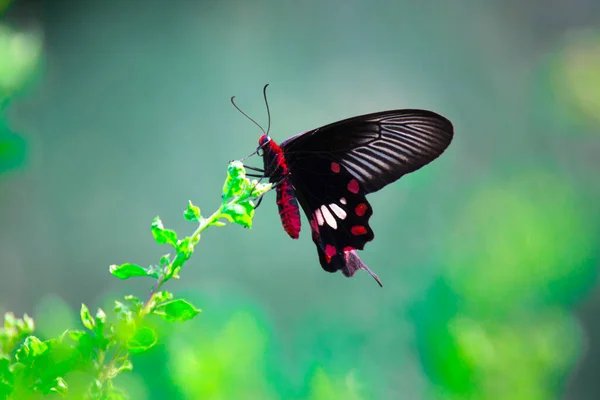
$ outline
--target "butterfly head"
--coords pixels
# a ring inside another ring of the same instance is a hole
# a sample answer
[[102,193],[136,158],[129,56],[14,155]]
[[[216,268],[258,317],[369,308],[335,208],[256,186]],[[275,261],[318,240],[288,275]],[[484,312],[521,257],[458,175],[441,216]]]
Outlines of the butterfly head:
[[271,141],[271,137],[266,134],[263,134],[259,139],[259,145],[257,149],[257,154],[261,157],[264,150],[264,148],[268,146]]

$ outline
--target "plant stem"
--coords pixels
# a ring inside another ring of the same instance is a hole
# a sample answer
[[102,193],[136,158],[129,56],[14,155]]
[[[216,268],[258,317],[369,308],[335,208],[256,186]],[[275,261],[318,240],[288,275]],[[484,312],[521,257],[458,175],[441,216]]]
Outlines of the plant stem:
[[[153,298],[165,282],[173,276],[168,276],[163,272],[157,280],[152,290],[144,302],[138,315],[137,322],[151,312],[150,306],[151,307]],[[190,237],[192,243],[198,243],[199,236],[208,227],[220,219],[225,205],[222,204],[217,211],[207,218],[202,219],[196,229]],[[114,364],[121,355],[121,354],[124,349],[123,343],[119,343],[115,350],[115,351],[109,362],[104,367],[99,379],[103,386],[107,379],[106,371],[114,368]]]

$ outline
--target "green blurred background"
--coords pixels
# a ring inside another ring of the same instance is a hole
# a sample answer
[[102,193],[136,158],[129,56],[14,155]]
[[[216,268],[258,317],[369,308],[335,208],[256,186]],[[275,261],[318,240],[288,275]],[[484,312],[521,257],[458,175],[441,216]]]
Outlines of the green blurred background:
[[455,125],[455,140],[440,160],[369,197],[375,211],[371,223],[377,237],[360,256],[385,282],[381,290],[365,272],[349,279],[322,271],[305,225],[300,241],[291,241],[281,227],[272,193],[258,210],[252,231],[235,226],[207,231],[196,254],[169,289],[187,296],[205,311],[195,321],[164,330],[159,347],[134,359],[135,370],[119,379],[135,399],[558,399],[600,399],[600,291],[597,284],[600,209],[600,2],[588,0],[454,1],[218,1],[212,0],[0,1],[0,312],[28,313],[36,319],[39,336],[47,337],[76,326],[79,303],[108,307],[114,298],[131,292],[141,296],[149,289],[145,282],[119,282],[108,274],[108,264],[127,262],[153,264],[165,250],[154,244],[148,227],[155,214],[177,232],[192,232],[180,213],[189,198],[207,212],[217,207],[227,162],[253,151],[260,132],[228,103],[233,94],[243,109],[263,123],[266,119],[260,89],[269,82],[273,139],[280,141],[296,133],[353,115],[394,108],[428,108],[447,116]]

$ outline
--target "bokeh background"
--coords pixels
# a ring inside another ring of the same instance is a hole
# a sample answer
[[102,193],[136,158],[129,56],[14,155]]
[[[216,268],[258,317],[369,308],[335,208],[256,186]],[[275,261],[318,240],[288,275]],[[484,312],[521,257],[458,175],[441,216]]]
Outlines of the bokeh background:
[[369,197],[375,211],[371,221],[377,237],[360,256],[385,282],[381,290],[365,272],[349,279],[322,271],[306,228],[300,240],[291,242],[280,225],[272,193],[258,211],[251,231],[235,226],[207,231],[191,261],[168,289],[189,298],[204,311],[199,318],[166,331],[156,349],[134,358],[135,370],[119,379],[135,399],[560,399],[600,399],[600,291],[597,284],[600,244],[600,2],[591,0],[421,1],[330,0],[326,1],[230,0],[0,1],[0,312],[28,313],[36,319],[39,335],[45,338],[77,325],[79,303],[110,308],[111,301],[128,293],[144,296],[150,282],[118,281],[108,274],[109,263],[154,264],[166,250],[154,244],[149,228],[153,216],[160,215],[167,226],[183,234],[194,229],[181,215],[189,198],[207,213],[217,207],[228,160],[244,156],[255,149],[260,131],[228,104],[232,94],[247,113],[266,124],[261,88],[269,82],[273,138],[280,141],[296,133],[353,115],[394,108],[428,108],[452,119],[457,134],[449,150],[436,162]]

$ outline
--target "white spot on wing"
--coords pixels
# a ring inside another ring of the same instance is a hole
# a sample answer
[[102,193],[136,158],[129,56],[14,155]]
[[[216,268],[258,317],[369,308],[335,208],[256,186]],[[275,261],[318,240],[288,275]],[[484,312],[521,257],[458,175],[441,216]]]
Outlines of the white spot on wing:
[[336,216],[342,220],[343,220],[346,218],[347,214],[343,209],[336,204],[334,203],[333,203],[328,206],[332,209],[331,210],[336,214]]
[[335,230],[336,228],[337,230],[337,222],[335,218],[327,207],[327,206],[324,205],[320,207],[320,211],[321,211],[323,217],[329,226]]
[[314,215],[315,213],[315,217],[319,226],[323,226],[325,221],[324,220],[323,216],[320,210],[321,209],[316,209]]
[[341,204],[346,205],[347,203],[347,202],[346,198],[342,197],[341,199],[340,197],[340,202]]

